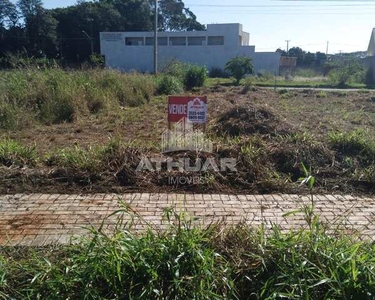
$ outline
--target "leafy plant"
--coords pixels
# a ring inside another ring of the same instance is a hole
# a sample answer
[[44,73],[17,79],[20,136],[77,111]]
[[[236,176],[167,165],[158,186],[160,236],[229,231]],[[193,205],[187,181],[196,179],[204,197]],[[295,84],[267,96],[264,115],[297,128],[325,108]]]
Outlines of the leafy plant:
[[365,75],[363,65],[360,61],[353,59],[346,59],[336,63],[336,67],[329,72],[329,76],[332,82],[339,87],[345,87],[350,80],[354,80],[356,82],[363,82]]
[[158,94],[170,95],[173,94],[181,94],[183,91],[183,85],[181,81],[176,77],[175,77],[168,75],[162,75],[158,80],[158,85],[157,90]]
[[185,75],[184,81],[185,85],[188,89],[191,89],[195,87],[202,87],[204,84],[207,77],[207,71],[205,67],[203,66],[194,65],[190,65]]
[[308,188],[310,192],[311,200],[311,206],[314,207],[313,189],[314,187],[315,182],[315,178],[312,174],[312,171],[310,166],[308,170],[306,167],[303,163],[301,163],[303,172],[304,173],[304,177],[302,177],[298,180],[300,181],[302,185],[306,185]]
[[239,85],[241,79],[247,74],[252,74],[253,70],[252,60],[250,57],[246,56],[236,56],[227,62],[225,66],[225,70],[230,73],[230,75],[234,77],[236,80],[236,84]]
[[105,63],[105,57],[103,55],[97,54],[94,54],[90,55],[90,60],[91,64],[95,67],[100,67],[100,68],[104,67]]

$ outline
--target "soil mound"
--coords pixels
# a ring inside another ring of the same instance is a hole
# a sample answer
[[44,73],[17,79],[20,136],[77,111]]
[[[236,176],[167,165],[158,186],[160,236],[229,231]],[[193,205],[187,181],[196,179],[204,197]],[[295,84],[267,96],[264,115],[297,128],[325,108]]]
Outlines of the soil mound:
[[248,135],[256,133],[263,134],[286,134],[290,132],[291,126],[277,117],[273,111],[268,107],[258,107],[251,105],[240,105],[232,108],[222,113],[216,121],[213,130],[216,134],[221,135],[237,136],[242,135]]

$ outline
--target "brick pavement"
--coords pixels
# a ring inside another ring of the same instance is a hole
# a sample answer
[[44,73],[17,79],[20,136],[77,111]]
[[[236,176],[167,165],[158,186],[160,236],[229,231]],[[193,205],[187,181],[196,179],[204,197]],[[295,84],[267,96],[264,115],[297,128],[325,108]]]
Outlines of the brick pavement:
[[[73,241],[74,237],[88,234],[91,227],[98,228],[102,225],[103,231],[112,233],[121,215],[125,222],[132,222],[132,230],[139,231],[143,230],[147,224],[151,224],[156,228],[162,229],[167,225],[163,214],[166,208],[172,207],[177,211],[184,211],[199,225],[204,226],[214,222],[222,222],[226,224],[234,224],[240,222],[245,222],[254,226],[258,226],[262,223],[269,227],[277,223],[284,231],[302,226],[306,226],[301,213],[283,218],[285,213],[301,208],[305,204],[310,204],[309,197],[296,195],[257,195],[179,194],[160,194],[135,193],[131,194],[103,194],[81,195],[46,194],[32,194],[0,195],[0,245],[44,246],[50,244],[65,244]],[[316,211],[323,220],[340,224],[348,233],[359,232],[365,237],[374,238],[375,234],[375,198],[332,195],[316,195],[315,199]],[[132,214],[123,212],[126,205]],[[112,214],[121,209],[120,213]]]

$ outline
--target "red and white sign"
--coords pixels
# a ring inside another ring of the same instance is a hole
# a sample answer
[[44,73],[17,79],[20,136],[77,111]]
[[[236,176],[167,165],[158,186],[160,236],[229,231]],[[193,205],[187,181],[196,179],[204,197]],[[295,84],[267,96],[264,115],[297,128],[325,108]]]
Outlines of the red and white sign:
[[168,122],[179,122],[182,118],[186,118],[190,122],[196,124],[202,124],[206,123],[207,117],[207,97],[197,97],[175,96],[170,96],[168,103]]

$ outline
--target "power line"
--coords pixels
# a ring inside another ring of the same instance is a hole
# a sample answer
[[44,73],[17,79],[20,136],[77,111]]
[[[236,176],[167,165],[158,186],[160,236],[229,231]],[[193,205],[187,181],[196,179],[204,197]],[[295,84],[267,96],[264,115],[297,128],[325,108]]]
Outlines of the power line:
[[[316,5],[315,4],[309,5],[304,4],[300,5],[249,5],[217,4],[197,4],[193,3],[191,4],[186,4],[187,6],[198,7],[227,7],[248,8],[288,8],[293,7],[291,8],[300,7],[316,7]],[[359,7],[374,6],[375,4],[375,3],[371,4],[329,4],[321,6],[323,8],[327,7],[328,8],[333,7],[331,8],[342,7]]]

